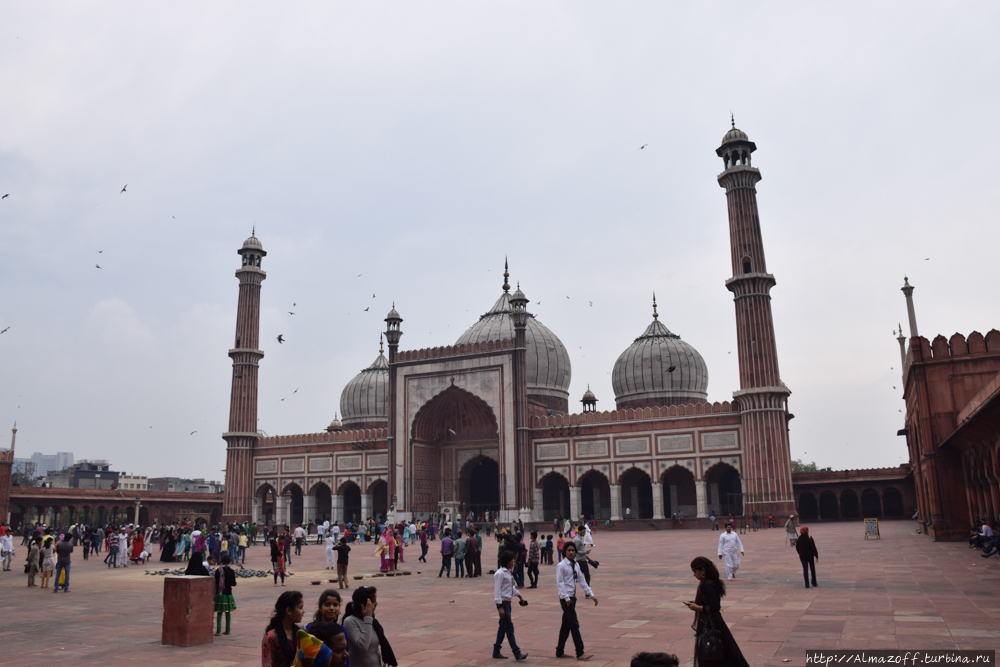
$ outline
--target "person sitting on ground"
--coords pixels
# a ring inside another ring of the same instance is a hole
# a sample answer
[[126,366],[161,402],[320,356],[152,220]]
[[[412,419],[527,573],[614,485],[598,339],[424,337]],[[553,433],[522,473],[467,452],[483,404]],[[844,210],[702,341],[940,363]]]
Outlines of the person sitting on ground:
[[630,667],[679,667],[679,660],[676,655],[660,652],[640,652],[631,657]]

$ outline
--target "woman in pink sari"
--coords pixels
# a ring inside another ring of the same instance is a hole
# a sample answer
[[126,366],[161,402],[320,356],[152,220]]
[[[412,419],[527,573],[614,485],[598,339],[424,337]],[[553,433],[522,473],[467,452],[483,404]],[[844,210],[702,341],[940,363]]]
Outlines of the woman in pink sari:
[[396,556],[398,556],[398,559],[394,559],[394,569],[395,569],[397,562],[404,562],[404,547],[405,541],[398,531],[396,533]]
[[395,542],[391,535],[389,529],[386,529],[381,536],[374,555],[380,555],[381,561],[380,572],[386,572],[391,569]]

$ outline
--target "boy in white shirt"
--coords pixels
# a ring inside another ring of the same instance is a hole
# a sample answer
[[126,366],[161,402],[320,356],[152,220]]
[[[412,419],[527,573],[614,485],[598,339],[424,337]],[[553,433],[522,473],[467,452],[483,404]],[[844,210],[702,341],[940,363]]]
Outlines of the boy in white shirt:
[[517,661],[524,661],[528,656],[519,649],[515,639],[511,613],[511,601],[514,596],[519,597],[519,604],[524,607],[527,603],[514,585],[513,575],[511,571],[518,556],[512,551],[506,550],[500,554],[499,560],[500,566],[494,575],[495,579],[494,597],[499,615],[499,627],[492,657],[496,659],[507,659],[499,652],[505,635]]
[[563,657],[566,641],[571,633],[578,660],[588,660],[593,656],[585,653],[576,612],[576,591],[577,583],[581,586],[588,599],[593,599],[596,607],[598,602],[587,582],[576,560],[577,545],[573,542],[567,542],[564,547],[564,557],[557,566],[556,577],[559,598],[563,613],[556,652],[556,657]]

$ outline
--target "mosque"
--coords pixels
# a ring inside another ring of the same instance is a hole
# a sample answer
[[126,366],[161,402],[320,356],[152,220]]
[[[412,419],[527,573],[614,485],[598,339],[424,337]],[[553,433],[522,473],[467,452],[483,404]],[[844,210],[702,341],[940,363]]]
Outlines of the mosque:
[[263,246],[253,235],[240,248],[239,297],[232,371],[231,411],[228,432],[224,519],[295,524],[321,520],[348,521],[371,517],[418,518],[442,511],[497,512],[501,520],[546,521],[558,516],[609,519],[705,518],[710,514],[789,514],[795,511],[790,467],[788,389],[780,379],[769,293],[776,280],[767,271],[756,199],[760,173],[750,162],[756,145],[733,124],[716,151],[725,168],[716,178],[726,192],[733,274],[725,283],[735,302],[740,384],[731,401],[708,403],[708,368],[698,351],[660,321],[654,300],[650,324],[624,347],[612,370],[615,410],[598,412],[594,394],[586,390],[580,411],[570,410],[571,359],[560,338],[527,309],[529,301],[518,285],[512,292],[506,267],[502,291],[494,304],[451,345],[417,350],[400,350],[404,319],[394,306],[385,319],[385,345],[374,360],[343,388],[338,417],[323,432],[269,437],[257,431],[257,376],[264,352],[258,348]]

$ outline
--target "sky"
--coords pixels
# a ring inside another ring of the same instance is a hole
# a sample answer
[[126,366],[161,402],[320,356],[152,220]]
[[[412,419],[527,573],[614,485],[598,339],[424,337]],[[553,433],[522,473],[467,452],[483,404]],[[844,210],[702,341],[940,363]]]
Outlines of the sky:
[[104,458],[125,473],[222,479],[237,294],[238,249],[254,227],[268,254],[263,263],[259,424],[268,435],[320,432],[336,414],[343,385],[376,358],[384,316],[394,302],[403,319],[402,350],[453,343],[500,296],[505,256],[539,320],[559,336],[572,356],[571,407],[590,385],[604,410],[614,406],[610,372],[618,355],[649,325],[654,290],[662,322],[703,354],[709,370],[709,400],[729,400],[738,383],[728,230],[717,148],[733,116],[757,146],[758,202],[768,267],[778,283],[771,293],[782,380],[790,387],[792,456],[836,469],[892,466],[906,461],[899,348],[893,330],[907,317],[900,286],[910,276],[921,335],[985,332],[999,325],[995,261],[1000,236],[994,175],[1000,94],[1000,7],[990,3],[706,3],[578,2],[477,3],[5,3],[0,14],[0,195],[0,330],[0,425],[18,423],[17,455],[71,451],[78,458]]

